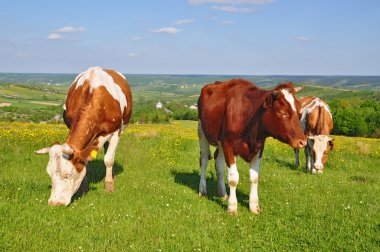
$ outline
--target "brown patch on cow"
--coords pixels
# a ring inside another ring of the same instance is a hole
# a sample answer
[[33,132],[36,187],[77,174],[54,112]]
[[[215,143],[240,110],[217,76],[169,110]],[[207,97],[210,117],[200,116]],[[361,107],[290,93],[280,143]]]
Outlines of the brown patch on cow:
[[[126,97],[127,105],[122,115],[120,108],[120,103],[111,96],[103,85],[90,92],[93,72],[89,73],[89,79],[85,80],[82,86],[76,87],[81,75],[73,83],[68,92],[66,102],[65,101],[67,119],[70,125],[70,131],[68,136],[66,142],[74,151],[74,155],[71,161],[76,168],[78,172],[82,171],[88,160],[92,159],[90,153],[94,150],[98,151],[98,138],[117,131],[124,125],[128,124],[130,120],[132,109],[132,95],[127,81],[113,70],[102,70],[109,74],[113,79],[115,83],[119,86]],[[94,69],[89,70],[94,72]]]
[[291,94],[295,93],[293,84],[291,82],[282,84],[278,86],[273,90],[268,91],[259,88],[249,81],[241,79],[233,79],[225,82],[217,82],[205,86],[202,90],[198,102],[198,111],[203,131],[210,144],[216,146],[218,142],[222,143],[223,148],[227,165],[230,165],[235,162],[234,158],[235,154],[241,156],[245,161],[250,162],[255,155],[263,149],[265,140],[267,136],[271,136],[283,142],[290,144],[295,147],[306,140],[305,136],[299,124],[299,105],[296,105],[297,112],[293,110],[280,91],[285,88],[288,89]]

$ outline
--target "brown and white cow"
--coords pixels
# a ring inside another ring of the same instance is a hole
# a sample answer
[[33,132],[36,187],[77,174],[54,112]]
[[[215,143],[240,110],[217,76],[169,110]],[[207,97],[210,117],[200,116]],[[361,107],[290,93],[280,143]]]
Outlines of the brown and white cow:
[[108,191],[114,191],[112,169],[114,162],[115,153],[119,140],[120,135],[128,124],[130,120],[132,109],[132,98],[129,86],[124,76],[116,71],[103,69],[99,67],[93,67],[78,75],[69,90],[67,96],[64,106],[64,115],[65,121],[70,130],[65,144],[58,144],[36,151],[37,154],[49,154],[49,161],[47,167],[47,171],[52,180],[52,188],[49,201],[49,205],[69,205],[72,197],[79,187],[85,176],[87,163],[95,157],[100,148],[107,143],[108,147],[104,159],[106,168],[105,189]]
[[[305,97],[298,99],[301,106],[301,117],[300,122],[308,139],[305,149],[306,163],[306,169],[313,173],[323,173],[324,164],[326,163],[328,151],[333,149],[333,140],[330,136],[333,126],[332,114],[327,104],[319,98],[311,96],[312,97]],[[299,149],[294,149],[296,158],[295,165],[299,167]]]
[[236,157],[240,156],[251,165],[249,170],[251,185],[251,190],[249,200],[250,211],[256,214],[260,213],[258,194],[258,182],[261,158],[266,137],[271,136],[295,148],[301,148],[306,145],[306,138],[299,123],[299,105],[294,95],[299,90],[290,82],[280,85],[269,91],[258,88],[251,82],[241,79],[234,79],[224,82],[217,82],[204,86],[198,101],[199,122],[198,131],[200,146],[200,158],[201,174],[199,190],[200,195],[206,195],[206,168],[210,155],[210,144],[217,147],[215,154],[215,164],[218,182],[218,195],[227,198],[223,175],[224,162],[226,162],[228,170],[228,181],[230,188],[230,195],[228,201],[228,212],[233,214],[237,213],[237,205],[236,190],[239,179],[239,175],[236,164]]

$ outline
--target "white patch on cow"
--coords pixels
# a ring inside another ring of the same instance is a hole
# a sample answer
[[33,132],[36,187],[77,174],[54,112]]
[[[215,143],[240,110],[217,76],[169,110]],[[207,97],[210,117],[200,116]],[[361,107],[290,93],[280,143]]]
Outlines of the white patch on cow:
[[112,171],[114,162],[115,155],[119,140],[119,135],[115,132],[116,133],[112,134],[109,140],[109,144],[108,149],[104,157],[104,161],[106,168],[106,173],[105,182],[109,182],[112,183],[113,181]]
[[323,169],[323,165],[322,160],[324,152],[328,146],[328,142],[329,142],[331,138],[329,136],[325,135],[317,135],[313,137],[314,142],[312,146],[313,150],[315,154],[314,159],[314,168],[318,170],[319,170]]
[[71,203],[71,198],[78,189],[86,173],[86,167],[79,174],[71,162],[64,158],[62,153],[63,145],[55,145],[50,148],[49,153],[49,160],[47,168],[47,172],[52,180],[52,185],[51,194],[48,202],[52,205],[67,205]]
[[[77,83],[75,89],[83,85],[86,80],[90,80],[90,92],[91,92],[101,86],[104,86],[108,92],[114,99],[118,101],[120,105],[121,112],[123,115],[124,109],[127,105],[127,101],[125,96],[120,87],[116,84],[111,76],[100,67],[93,67],[84,72],[76,77]],[[122,75],[121,75],[124,79],[126,78]]]
[[259,201],[258,192],[258,184],[260,168],[261,159],[259,156],[259,152],[253,159],[250,163],[250,167],[249,171],[251,184],[251,188],[249,200],[249,207],[251,212],[258,214],[260,213]]
[[332,115],[328,105],[324,102],[318,98],[316,98],[313,100],[308,104],[301,109],[302,116],[305,116],[310,113],[317,107],[322,107],[327,111],[331,118],[332,120]]
[[114,71],[123,78],[126,79],[126,77],[124,75],[117,71]]
[[[236,162],[235,163],[230,165],[227,170],[228,170],[228,181],[230,189],[230,193],[228,201],[228,212],[234,214],[238,213],[237,212],[237,203],[236,190],[239,180],[239,174],[237,169]],[[236,161],[236,156],[235,159]]]
[[292,109],[294,110],[292,111],[296,111],[296,109],[294,97],[292,93],[290,93],[288,89],[282,89],[281,91],[283,94],[285,98],[289,103],[290,104]]
[[103,137],[104,136],[100,136],[98,139],[98,144],[97,146],[99,149],[103,147],[106,142],[109,141],[113,134],[114,134],[116,133],[112,133],[110,134],[109,134]]

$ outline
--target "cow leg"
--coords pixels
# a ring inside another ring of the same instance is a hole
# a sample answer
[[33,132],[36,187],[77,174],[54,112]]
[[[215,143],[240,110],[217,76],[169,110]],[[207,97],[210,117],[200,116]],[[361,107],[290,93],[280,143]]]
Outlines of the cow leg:
[[311,162],[311,156],[312,154],[309,143],[305,146],[305,156],[306,162],[305,167],[307,171],[311,172],[312,167],[310,166],[312,165]]
[[228,167],[228,181],[230,189],[230,194],[228,200],[228,212],[231,214],[237,214],[237,200],[236,191],[239,179],[239,174],[237,169],[236,160],[236,156],[235,158],[235,162]]
[[104,158],[104,162],[106,167],[105,188],[106,191],[110,192],[114,192],[114,181],[112,172],[116,150],[119,141],[119,137],[118,132],[115,132],[111,137],[109,141],[109,145],[107,149],[107,151]]
[[201,125],[199,121],[198,128],[198,133],[200,149],[200,159],[199,159],[201,171],[200,181],[199,188],[199,196],[203,196],[207,195],[206,174],[207,163],[211,156],[210,147],[210,145],[207,140],[203,132]]
[[260,154],[259,152],[253,159],[250,163],[250,167],[249,171],[251,184],[251,188],[249,200],[249,207],[250,211],[258,215],[261,211],[259,205],[258,188],[258,184],[260,168],[261,159],[260,156],[259,158]]
[[231,214],[237,214],[237,200],[236,191],[239,180],[239,174],[237,168],[236,161],[236,157],[234,154],[233,150],[228,142],[224,142],[223,144],[223,148],[226,164],[227,162],[227,168],[228,182],[230,189],[230,194],[228,200],[228,212]]
[[298,167],[299,167],[299,149],[294,149],[295,157],[295,166]]
[[223,149],[220,145],[214,155],[215,161],[215,166],[217,177],[218,182],[217,186],[217,190],[218,196],[225,200],[228,198],[224,181],[224,168],[225,160],[224,156]]

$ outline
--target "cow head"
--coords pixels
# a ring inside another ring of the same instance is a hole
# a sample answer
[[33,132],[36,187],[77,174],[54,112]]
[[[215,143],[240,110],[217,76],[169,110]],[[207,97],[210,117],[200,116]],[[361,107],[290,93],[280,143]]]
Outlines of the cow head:
[[329,151],[333,149],[333,140],[330,136],[324,135],[316,135],[314,136],[308,136],[309,142],[311,142],[312,149],[314,156],[314,158],[313,171],[317,171],[321,173],[327,160],[327,155]]
[[44,148],[35,152],[37,154],[49,154],[49,161],[47,167],[47,172],[52,180],[51,194],[47,204],[56,206],[60,205],[69,205],[72,197],[79,187],[85,176],[86,172],[86,165],[87,161],[81,161],[74,153],[74,152],[70,146],[66,144],[61,145],[59,144],[55,144],[50,147]]
[[295,88],[291,82],[290,82],[277,86],[272,94],[268,95],[265,100],[263,106],[265,110],[263,118],[264,127],[269,135],[287,144],[296,149],[304,147],[306,144],[306,137],[299,122],[299,118],[300,106],[294,95],[297,92],[301,90],[301,88]]

